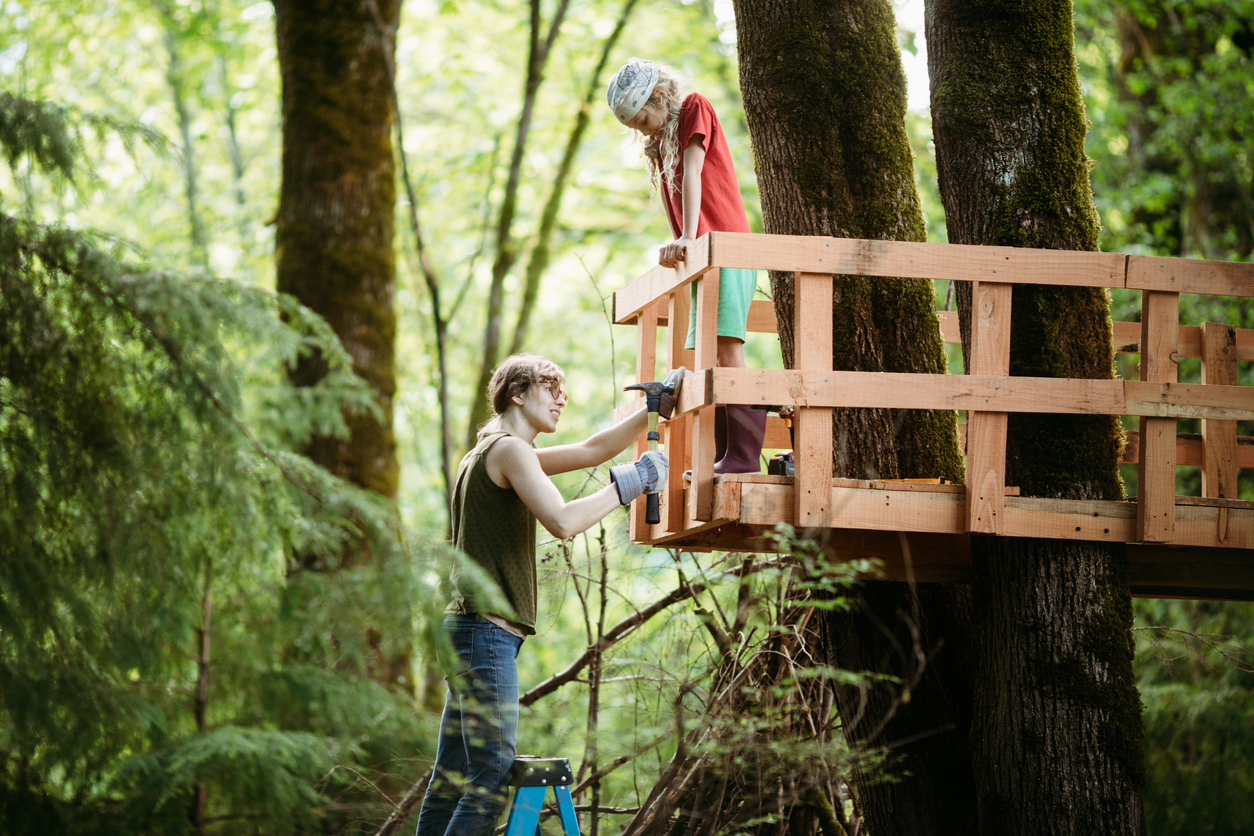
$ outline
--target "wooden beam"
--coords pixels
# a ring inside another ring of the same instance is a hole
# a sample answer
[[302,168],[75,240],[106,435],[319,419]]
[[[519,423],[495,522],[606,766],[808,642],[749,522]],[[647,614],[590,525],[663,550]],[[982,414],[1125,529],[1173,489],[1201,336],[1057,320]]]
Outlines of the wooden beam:
[[[685,528],[686,502],[684,498],[683,472],[692,469],[692,416],[679,416],[672,419],[668,437],[667,454],[669,462],[665,527],[668,531],[679,531]],[[681,289],[667,296],[667,321],[676,323],[675,327],[668,327],[667,337],[668,371],[683,366],[690,369],[693,364],[693,351],[685,348],[691,307],[691,293]]]
[[826,372],[821,373],[792,370],[743,369],[711,369],[702,387],[684,388],[677,411],[685,412],[705,403],[790,404],[813,407],[835,407],[974,410],[1062,414],[1144,415],[1163,418],[1200,418],[1254,420],[1254,387],[1151,383],[1136,381],[942,375],[901,373]]
[[[705,522],[711,519],[713,504],[713,466],[715,462],[715,450],[714,429],[715,413],[713,408],[706,408],[693,417],[692,434],[692,484],[688,494],[687,514],[691,520]],[[710,270],[697,281],[697,303],[694,365],[701,370],[712,370],[717,361],[717,314],[719,286],[719,270]]]
[[[756,299],[751,302],[746,325],[747,331],[757,333],[777,333],[778,331],[775,313],[772,301]],[[662,326],[669,326],[669,320],[665,317],[658,322]]]
[[[972,533],[1002,534],[1003,501],[1008,415],[1005,411],[985,411],[974,407],[968,413],[967,456],[965,530]],[[1003,283],[978,281],[972,283],[971,348],[971,372],[976,375],[1005,376],[1009,374],[1012,285]]]
[[[1138,467],[1137,539],[1146,542],[1173,542],[1175,523],[1175,476],[1176,418],[1140,417],[1140,453]],[[1177,379],[1177,358],[1179,315],[1179,293],[1146,290],[1142,294],[1142,317],[1140,371],[1141,381],[1154,385],[1161,384],[1162,398],[1174,395],[1170,387]]]
[[[653,302],[645,307],[640,313],[637,320],[637,357],[636,382],[646,382],[656,380],[656,358],[657,322],[659,314],[659,303]],[[632,503],[630,511],[629,535],[633,541],[647,536],[649,529],[645,521],[646,509],[646,502],[642,498]],[[636,460],[648,450],[647,431],[635,440],[633,452]],[[636,390],[637,399],[644,398],[644,393]]]
[[1101,287],[1124,287],[1127,255],[1108,253],[836,238],[817,236],[792,236],[718,232],[710,234],[710,265],[794,272],[816,272],[885,277],[899,277]]
[[[1237,480],[1237,424],[1235,420],[1202,419],[1201,432],[1203,442],[1202,495],[1208,497],[1238,499]],[[1201,326],[1203,348],[1201,378],[1202,385],[1231,386],[1237,384],[1236,329],[1229,325],[1207,322]]]
[[[1141,323],[1115,322],[1113,328],[1115,351],[1119,353],[1139,353]],[[1179,327],[1177,352],[1179,357],[1202,357],[1202,327],[1182,325]],[[1254,360],[1254,329],[1235,329],[1235,355],[1237,361],[1247,361]]]
[[[829,489],[831,482],[833,463],[832,451],[833,419],[830,408],[797,408],[794,424],[796,443],[794,448],[795,486],[793,524],[800,530],[831,528],[832,518]],[[794,279],[794,361],[797,369],[821,373],[831,369],[833,344],[832,325],[833,280],[832,274],[796,273]]]
[[[1177,434],[1176,443],[1176,466],[1203,467],[1203,444],[1200,434]],[[1254,468],[1254,436],[1237,436],[1236,455],[1236,467],[1241,468]],[[1126,446],[1121,463],[1137,464],[1139,457],[1139,433],[1133,432],[1125,432]]]
[[669,293],[699,278],[709,270],[709,235],[697,239],[688,251],[691,257],[675,268],[653,267],[614,294],[614,323],[619,324],[630,324],[647,305],[661,299]]
[[1128,256],[1126,287],[1139,290],[1244,297],[1254,297],[1254,263],[1242,263],[1180,258],[1164,258],[1140,256]]

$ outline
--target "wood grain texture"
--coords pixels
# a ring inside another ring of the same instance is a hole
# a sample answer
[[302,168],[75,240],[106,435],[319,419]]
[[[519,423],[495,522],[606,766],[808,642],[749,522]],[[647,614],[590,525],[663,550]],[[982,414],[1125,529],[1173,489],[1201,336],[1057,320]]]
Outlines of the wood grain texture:
[[[1139,421],[1140,449],[1138,472],[1137,539],[1147,542],[1174,542],[1176,419],[1143,416]],[[1142,312],[1140,377],[1142,382],[1153,385],[1162,384],[1159,388],[1160,402],[1174,394],[1171,390],[1177,378],[1177,359],[1179,316],[1179,293],[1146,290],[1142,294]],[[1148,392],[1141,392],[1138,399],[1144,402]]]
[[[828,489],[832,475],[832,412],[827,409],[799,408],[794,419],[796,445],[794,449],[795,478],[794,507],[794,524],[798,529],[831,528],[832,508]],[[831,369],[833,340],[830,310],[834,278],[829,274],[797,273],[795,277],[793,329],[795,340],[795,364],[798,369],[822,372]]]
[[1164,258],[1140,256],[1128,256],[1126,288],[1150,291],[1182,292],[1215,295],[1246,297],[1254,296],[1254,264],[1181,258]]
[[[1237,425],[1235,420],[1202,419],[1201,432],[1203,445],[1202,496],[1234,499],[1238,497],[1237,485]],[[1208,322],[1202,325],[1202,360],[1201,383],[1207,386],[1215,385],[1230,386],[1237,384],[1236,329],[1229,325]]]

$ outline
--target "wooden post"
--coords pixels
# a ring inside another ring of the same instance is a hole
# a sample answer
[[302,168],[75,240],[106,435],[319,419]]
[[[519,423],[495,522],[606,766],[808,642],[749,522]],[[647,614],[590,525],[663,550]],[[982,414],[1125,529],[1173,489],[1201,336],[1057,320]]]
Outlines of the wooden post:
[[[969,533],[1000,534],[1003,530],[1006,444],[1008,417],[1006,412],[986,412],[973,409],[968,411],[966,446],[967,458],[966,489],[967,493],[965,527]],[[1009,375],[1010,336],[1012,288],[1010,284],[975,281],[972,290],[970,375],[1005,377]]]
[[[713,507],[713,466],[715,462],[714,422],[715,418],[714,406],[710,405],[696,411],[693,416],[692,483],[689,494],[689,518],[703,522],[711,519]],[[706,272],[703,277],[697,280],[697,305],[694,364],[697,369],[714,368],[717,364],[717,315],[719,284],[719,271],[715,269]]]
[[[794,522],[798,531],[817,528],[826,530],[832,528],[832,511],[831,507],[832,477],[833,411],[829,408],[798,407],[795,422],[794,459],[795,463],[794,494]],[[794,361],[796,370],[823,372],[832,370],[832,314],[833,278],[832,274],[795,273],[794,300]]]
[[[684,416],[668,422],[667,446],[666,450],[669,461],[669,472],[665,503],[666,512],[664,521],[667,531],[676,532],[685,528],[685,512],[683,472],[692,468],[692,448],[690,442],[691,416]],[[668,322],[668,369],[675,369],[682,365],[691,369],[691,351],[685,348],[691,304],[689,290],[685,287],[669,295]]]
[[[654,302],[644,308],[637,319],[637,359],[636,382],[642,382],[656,380],[656,347],[659,312],[659,304]],[[630,510],[629,536],[631,540],[638,542],[649,539],[650,527],[645,523],[646,503],[642,500],[633,503]],[[637,437],[634,446],[634,458],[638,460],[648,449],[647,432]],[[644,393],[636,391],[639,397],[644,397]]]
[[[1174,535],[1175,502],[1176,426],[1175,418],[1140,417],[1140,453],[1138,467],[1137,531],[1139,540],[1146,542],[1171,542]],[[1177,381],[1177,364],[1179,317],[1179,293],[1164,291],[1143,291],[1140,351],[1140,380],[1152,382],[1173,383]]]
[[[1236,421],[1201,419],[1201,431],[1203,446],[1202,497],[1237,499],[1237,444]],[[1201,382],[1206,385],[1236,385],[1236,329],[1230,325],[1208,322],[1201,325],[1202,341],[1202,361]]]

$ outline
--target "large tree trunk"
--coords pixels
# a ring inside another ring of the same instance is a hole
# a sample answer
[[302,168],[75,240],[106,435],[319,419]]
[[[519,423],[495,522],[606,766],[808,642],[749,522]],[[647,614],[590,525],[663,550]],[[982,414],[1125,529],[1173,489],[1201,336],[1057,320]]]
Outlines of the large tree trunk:
[[[736,7],[743,100],[754,148],[765,226],[768,233],[921,241],[926,237],[913,171],[913,157],[904,124],[905,88],[892,9],[887,0],[848,0],[823,6],[805,2],[737,2]],[[846,669],[890,673],[915,682],[905,704],[900,687],[876,686],[870,690],[864,719],[855,723],[863,694],[852,688],[837,689],[837,700],[847,738],[872,747],[897,742],[898,766],[917,777],[896,783],[855,780],[858,803],[873,834],[968,833],[974,822],[974,797],[966,745],[970,697],[965,659],[970,623],[969,594],[956,586],[933,587],[916,595],[905,583],[868,583],[859,591],[860,605],[853,614],[827,613],[822,627],[829,661]],[[945,360],[930,281],[836,276],[833,311],[833,368],[840,370],[945,373]],[[963,473],[953,412],[837,410],[833,427],[834,475],[864,478],[939,477],[961,480]],[[771,280],[785,363],[793,359],[793,276],[773,273]],[[914,648],[939,651],[924,667]]]
[[[1073,833],[1136,834],[1144,830],[1138,790],[1143,780],[1140,704],[1132,673],[1131,606],[1124,549],[1112,545],[972,536],[972,565],[977,633],[975,717],[971,742],[982,833],[1052,834]],[[931,0],[926,13],[933,123],[941,191],[951,243],[1096,250],[1099,222],[1092,198],[1083,146],[1086,124],[1074,62],[1071,4],[1066,0],[1030,4]],[[1028,496],[1122,499],[1117,463],[1123,437],[1116,417],[1011,415],[1007,447],[1007,480]],[[1016,285],[1013,289],[1010,374],[1048,377],[1113,378],[1108,296],[1101,290]],[[959,283],[958,298],[965,345],[969,340],[971,285]]]
[[[357,413],[347,416],[351,434],[347,439],[316,435],[306,451],[312,459],[338,476],[392,499],[397,493],[398,469],[392,423],[395,382],[394,355],[396,320],[394,308],[395,272],[393,245],[395,190],[391,97],[387,62],[394,39],[384,37],[372,14],[369,0],[340,3],[329,0],[275,0],[277,41],[282,81],[283,152],[280,198],[276,222],[277,290],[291,294],[329,322],[353,360],[355,372],[371,384],[381,408],[381,416]],[[313,385],[328,372],[324,358],[317,354],[303,357],[289,374],[298,386]],[[407,682],[410,673],[408,654],[375,662],[374,678],[387,682]],[[364,547],[355,543],[343,555],[318,555],[320,565],[350,566],[370,559]],[[377,0],[384,23],[394,31],[399,19],[400,0]],[[371,634],[371,644],[379,646],[379,636]]]

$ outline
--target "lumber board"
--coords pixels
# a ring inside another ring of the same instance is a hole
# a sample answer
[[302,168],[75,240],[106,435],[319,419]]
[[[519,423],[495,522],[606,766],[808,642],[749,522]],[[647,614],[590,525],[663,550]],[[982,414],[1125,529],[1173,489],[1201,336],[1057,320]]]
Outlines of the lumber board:
[[1078,500],[1069,501],[1028,497],[1006,497],[1005,502],[1005,520],[1003,530],[1004,536],[1045,538],[1050,539],[1073,539],[1104,542],[1130,542],[1136,539],[1136,503],[1114,501]]
[[[637,361],[636,378],[637,382],[647,382],[656,380],[656,365],[657,355],[656,348],[657,326],[660,304],[655,301],[645,306],[640,313],[637,330]],[[645,519],[647,511],[646,502],[642,500],[631,504],[629,531],[632,540],[645,536],[648,529]],[[635,440],[633,452],[636,460],[648,450],[647,430]],[[638,400],[646,397],[642,391],[635,390]]]
[[709,258],[711,266],[762,269],[791,272],[830,272],[835,274],[880,277],[906,277],[938,280],[972,280],[1069,286],[1124,287],[1126,256],[1122,254],[966,245],[835,238],[819,236],[793,236],[716,232],[710,234]]
[[[1235,420],[1202,419],[1201,432],[1203,444],[1203,463],[1201,475],[1202,496],[1233,499],[1237,497],[1237,425]],[[1229,325],[1207,322],[1201,326],[1203,344],[1201,382],[1205,386],[1218,385],[1229,386],[1237,384],[1236,329]]]
[[[676,531],[684,528],[686,509],[684,497],[683,473],[692,469],[692,418],[686,414],[674,418],[667,448],[669,467],[667,486],[668,502],[664,518],[667,530]],[[668,371],[682,366],[689,367],[694,363],[693,351],[685,348],[691,305],[691,294],[682,290],[668,295],[666,313],[669,321],[677,322],[677,328],[668,328],[667,341]]]
[[1128,256],[1126,287],[1139,290],[1244,297],[1254,296],[1254,264],[1183,258],[1163,258],[1143,256]]
[[[1142,416],[1139,423],[1140,451],[1138,466],[1137,539],[1148,542],[1172,542],[1175,538],[1175,476],[1176,422],[1173,418],[1151,417],[1138,412]],[[1178,378],[1177,358],[1179,315],[1179,293],[1144,290],[1142,296],[1140,378],[1143,383],[1160,386],[1159,397],[1164,401],[1170,396],[1174,402],[1176,394],[1170,388]]]
[[[1202,467],[1203,463],[1203,444],[1200,434],[1177,434],[1176,445],[1176,466]],[[1238,468],[1254,468],[1254,436],[1237,436],[1236,455],[1236,464]],[[1124,463],[1137,463],[1139,455],[1139,433],[1135,431],[1124,432],[1126,443],[1124,453],[1120,461]]]
[[691,378],[700,382],[682,390],[677,412],[682,413],[709,403],[733,403],[819,407],[980,410],[1024,413],[1142,415],[1159,418],[1203,418],[1254,420],[1254,387],[1151,383],[1140,381],[851,372],[841,371],[817,372],[759,369],[708,369]]
[[[833,415],[830,409],[801,407],[797,409],[794,421],[796,440],[794,451],[795,491],[794,525],[799,529],[830,528],[832,519],[830,488],[832,472],[832,427]],[[820,372],[830,370],[832,363],[832,336],[831,313],[833,278],[831,274],[809,273],[796,273],[794,279],[794,361],[798,369]]]
[[619,324],[628,324],[635,320],[644,307],[652,302],[706,274],[710,270],[709,257],[709,235],[697,239],[687,250],[692,257],[673,268],[655,266],[619,290],[614,293],[614,323]]
[[[773,303],[768,300],[755,299],[751,302],[747,320],[747,331],[755,333],[778,333],[777,323]],[[664,316],[659,321],[659,326],[669,327],[670,317]],[[683,322],[686,318],[686,314],[679,321]],[[683,293],[675,293],[677,297]]]
[[1129,381],[1123,381],[1125,396],[1124,411],[1116,414],[1138,415],[1157,418],[1195,418],[1221,420],[1254,420],[1254,387],[1193,384],[1166,382]]
[[686,514],[688,519],[704,522],[711,520],[713,509],[713,466],[715,459],[715,444],[714,433],[715,407],[709,406],[692,413],[692,483],[687,493],[687,503]]
[[[971,409],[968,414],[966,479],[967,485],[965,524],[968,533],[1002,534],[1003,499],[1008,412]],[[1012,305],[1012,286],[1006,283],[979,281],[972,283],[970,371],[975,375],[1003,377],[1009,374],[1010,336]]]
[[[1140,350],[1140,322],[1113,322],[1114,343],[1116,353],[1137,354]],[[1202,326],[1180,325],[1178,331],[1178,342],[1177,355],[1181,357],[1202,357]],[[1235,329],[1236,339],[1235,353],[1237,361],[1247,361],[1254,360],[1254,329]]]

